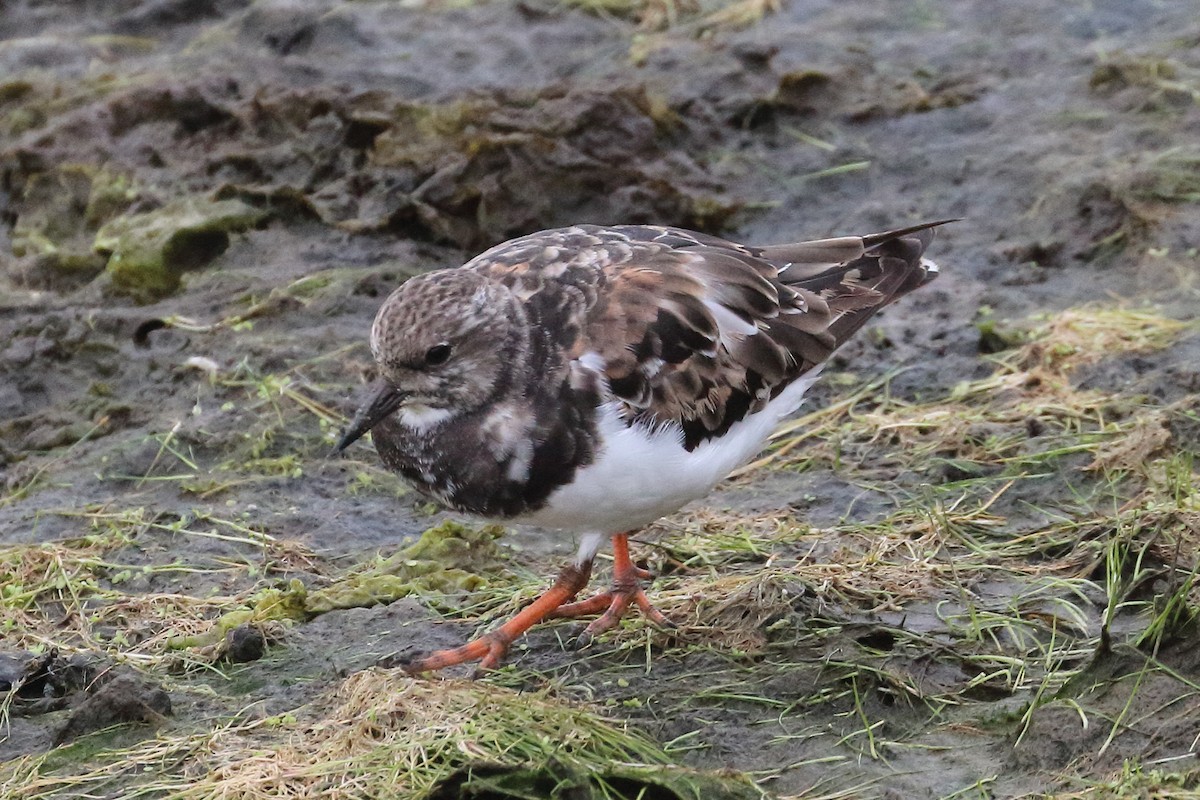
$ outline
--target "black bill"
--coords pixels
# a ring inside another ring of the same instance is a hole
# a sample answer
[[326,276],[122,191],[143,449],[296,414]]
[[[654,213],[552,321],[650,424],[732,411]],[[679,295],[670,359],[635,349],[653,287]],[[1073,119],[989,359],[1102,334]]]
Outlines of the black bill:
[[358,410],[354,418],[337,443],[331,454],[338,454],[369,431],[377,424],[396,410],[405,399],[405,395],[383,381],[379,381],[373,388],[371,399]]

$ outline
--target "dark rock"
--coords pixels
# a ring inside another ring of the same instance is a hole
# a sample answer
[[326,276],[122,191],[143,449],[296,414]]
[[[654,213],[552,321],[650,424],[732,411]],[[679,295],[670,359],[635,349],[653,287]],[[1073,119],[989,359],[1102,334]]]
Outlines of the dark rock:
[[55,737],[55,745],[61,745],[78,737],[113,725],[132,722],[151,723],[158,722],[172,713],[170,697],[164,689],[132,674],[127,673],[118,675],[103,683],[77,707],[66,724]]
[[256,627],[249,625],[241,625],[228,631],[225,637],[225,658],[229,661],[235,663],[243,663],[258,660],[264,655],[266,648],[266,640],[262,632]]

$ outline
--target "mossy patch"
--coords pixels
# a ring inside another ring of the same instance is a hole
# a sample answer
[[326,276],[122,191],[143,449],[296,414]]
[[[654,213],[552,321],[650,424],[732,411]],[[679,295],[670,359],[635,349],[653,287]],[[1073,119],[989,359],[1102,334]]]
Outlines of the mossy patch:
[[125,210],[137,197],[138,191],[127,175],[84,164],[66,164],[33,175],[26,181],[18,204],[19,212],[12,232],[12,249],[15,256],[32,258],[43,278],[51,281],[57,277],[91,278],[104,268],[104,257],[93,251],[91,244],[96,231],[106,221]]
[[228,248],[230,233],[247,230],[263,220],[267,213],[237,200],[211,200],[193,197],[174,201],[155,211],[116,218],[97,231],[93,247],[95,251],[107,257],[107,269],[116,287],[140,300],[151,300],[168,295],[178,289],[184,272],[205,266]]
[[200,634],[175,637],[169,641],[169,646],[176,649],[193,648],[211,648],[224,642],[228,632],[243,625],[261,626],[274,622],[288,623],[308,618],[306,605],[308,591],[301,581],[293,579],[284,587],[271,587],[258,592],[248,602],[248,607],[240,608],[223,614],[212,627]]
[[1048,320],[1010,328],[989,320],[981,330],[981,347],[998,347],[1022,341],[1022,345],[993,356],[997,368],[992,376],[958,384],[946,397],[922,403],[899,402],[869,387],[839,404],[829,405],[784,426],[776,435],[779,445],[741,472],[773,462],[805,470],[817,462],[831,464],[863,458],[880,440],[898,447],[889,457],[888,468],[911,475],[922,474],[953,480],[990,475],[1017,475],[1074,454],[1090,453],[1094,465],[1119,464],[1143,466],[1136,457],[1161,450],[1168,442],[1167,424],[1178,412],[1166,413],[1148,406],[1139,394],[1104,392],[1080,383],[1080,372],[1097,369],[1108,360],[1163,351],[1196,324],[1160,315],[1152,309],[1087,307],[1064,310]]
[[293,579],[284,586],[261,589],[246,599],[240,607],[226,612],[200,632],[175,636],[168,643],[172,649],[195,649],[215,654],[231,629],[246,625],[273,630],[329,611],[388,603],[410,595],[450,595],[474,591],[488,586],[488,577],[501,570],[505,557],[496,542],[505,530],[495,525],[472,527],[448,520],[425,531],[417,541],[389,557],[380,557],[364,566],[356,567],[327,587],[310,591],[299,579]]
[[1132,173],[1129,183],[1134,196],[1153,201],[1175,204],[1200,202],[1200,148],[1173,148],[1155,155],[1147,166]]
[[362,569],[356,569],[331,586],[311,593],[305,603],[306,610],[313,614],[344,608],[360,607],[389,602],[413,594],[470,592],[487,585],[487,575],[496,573],[505,561],[504,556],[496,542],[505,530],[497,525],[471,527],[447,520],[423,533],[419,540],[392,556],[378,559]]

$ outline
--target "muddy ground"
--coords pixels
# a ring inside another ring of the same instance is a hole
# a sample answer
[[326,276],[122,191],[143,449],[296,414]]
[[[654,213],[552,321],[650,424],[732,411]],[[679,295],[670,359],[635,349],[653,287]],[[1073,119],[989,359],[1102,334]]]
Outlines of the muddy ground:
[[[1200,679],[1194,586],[1200,525],[1193,457],[1200,448],[1200,26],[1193,4],[1122,0],[1059,3],[919,0],[706,4],[193,2],[25,3],[0,6],[0,480],[0,796],[97,796],[270,796],[269,783],[237,782],[255,741],[301,763],[326,706],[372,675],[389,693],[498,691],[497,698],[531,697],[642,735],[643,755],[784,797],[1180,796],[1195,789]],[[661,576],[652,593],[680,631],[657,633],[635,620],[582,653],[568,647],[574,624],[544,625],[525,638],[506,669],[477,684],[413,682],[386,667],[396,655],[458,643],[535,594],[573,543],[542,531],[439,527],[446,517],[385,473],[367,445],[331,461],[324,456],[372,373],[365,334],[381,298],[409,274],[453,264],[511,235],[573,222],[653,222],[701,228],[764,244],[949,218],[930,254],[943,266],[938,282],[883,314],[835,359],[800,428],[782,435],[772,457],[640,537],[639,552]],[[528,797],[503,788],[470,789],[460,770],[521,767],[519,754],[458,743],[451,777],[376,786],[348,766],[338,792],[298,769],[288,790],[318,796]],[[690,796],[628,778],[608,784],[609,796]],[[426,549],[397,553],[430,528]]]

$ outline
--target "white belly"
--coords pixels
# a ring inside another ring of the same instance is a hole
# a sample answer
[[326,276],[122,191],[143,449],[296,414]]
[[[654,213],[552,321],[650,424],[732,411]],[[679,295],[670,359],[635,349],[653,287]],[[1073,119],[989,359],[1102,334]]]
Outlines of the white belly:
[[602,447],[594,463],[577,471],[574,482],[555,491],[541,511],[519,518],[520,522],[583,533],[610,534],[637,529],[708,493],[719,481],[758,453],[779,423],[799,407],[803,395],[817,378],[819,370],[813,370],[790,385],[760,411],[733,425],[723,436],[705,441],[690,452],[684,449],[682,431],[675,425],[653,431],[641,426],[628,426],[619,416],[615,403],[603,407],[599,426]]

